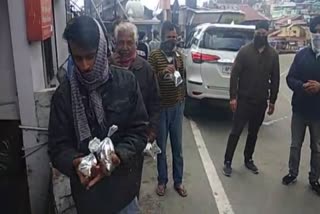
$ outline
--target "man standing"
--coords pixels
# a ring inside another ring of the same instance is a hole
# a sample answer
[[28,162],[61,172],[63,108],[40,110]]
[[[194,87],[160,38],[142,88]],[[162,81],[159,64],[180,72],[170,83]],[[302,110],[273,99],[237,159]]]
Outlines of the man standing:
[[168,134],[170,134],[170,138],[173,160],[173,171],[174,187],[180,196],[185,197],[187,196],[187,192],[182,184],[183,172],[182,138],[182,127],[184,103],[185,91],[184,84],[176,85],[174,81],[170,76],[177,70],[183,78],[184,76],[184,69],[182,55],[176,51],[177,33],[174,25],[171,22],[167,21],[163,23],[161,35],[162,42],[160,48],[151,53],[149,60],[150,63],[157,75],[160,89],[160,96],[161,102],[160,121],[157,142],[162,152],[162,153],[158,155],[157,161],[158,177],[158,184],[156,192],[159,196],[165,196],[166,187],[168,180],[167,170],[166,149]]
[[253,160],[253,155],[257,139],[258,133],[264,119],[266,110],[268,106],[268,114],[272,115],[274,111],[279,88],[279,57],[277,53],[268,43],[268,22],[261,22],[257,24],[253,42],[241,48],[235,60],[232,70],[230,82],[230,103],[231,109],[234,113],[232,129],[228,141],[225,156],[223,172],[226,176],[231,176],[232,172],[232,161],[241,133],[248,122],[248,134],[244,154],[244,158],[245,166],[254,173],[258,175],[258,169]]
[[129,22],[121,22],[116,26],[114,34],[115,38],[115,53],[112,54],[111,60],[110,64],[117,66],[127,69],[133,72],[139,84],[149,118],[148,135],[148,141],[151,142],[155,141],[159,121],[160,105],[160,95],[159,88],[156,75],[153,71],[151,65],[145,60],[136,54],[138,38],[137,27],[133,24]]
[[[115,53],[112,54],[110,64],[121,67],[132,71],[138,81],[146,109],[149,116],[149,122],[147,130],[147,136],[148,142],[154,142],[156,138],[159,123],[160,105],[160,94],[156,75],[153,71],[151,65],[144,59],[137,55],[137,48],[138,38],[137,27],[133,24],[129,22],[120,22],[115,28],[114,36],[115,46]],[[140,162],[142,162],[141,167],[143,167],[143,157]],[[141,170],[141,177],[142,175],[142,168]]]
[[[86,16],[80,16],[70,21],[64,32],[64,37],[68,43],[69,48],[74,64],[69,80],[66,78],[56,90],[52,99],[49,126],[49,155],[54,167],[70,178],[71,188],[78,214],[101,213],[118,213],[122,214],[131,213],[135,214],[139,213],[137,197],[141,180],[141,157],[146,144],[146,131],[148,118],[138,84],[133,74],[119,68],[108,68],[107,51],[107,43],[101,27],[96,20]],[[102,162],[92,168],[92,176],[86,178],[77,168],[85,155],[89,154],[88,145],[89,141],[95,137],[102,139],[108,136],[108,128],[113,125],[118,125],[118,131],[111,137],[115,150],[111,157],[115,170],[107,173]]]
[[316,193],[320,195],[320,186],[319,182],[320,170],[320,15],[311,21],[310,26],[310,30],[312,34],[311,39],[311,47],[307,47],[298,52],[289,71],[287,78],[287,82],[290,89],[294,92],[292,100],[292,108],[293,112],[291,126],[292,139],[291,143],[289,163],[289,174],[283,178],[283,184],[288,185],[296,182],[298,174],[301,154],[301,149],[305,136],[306,128],[309,128],[311,139],[311,163],[309,176],[309,180],[311,187]]

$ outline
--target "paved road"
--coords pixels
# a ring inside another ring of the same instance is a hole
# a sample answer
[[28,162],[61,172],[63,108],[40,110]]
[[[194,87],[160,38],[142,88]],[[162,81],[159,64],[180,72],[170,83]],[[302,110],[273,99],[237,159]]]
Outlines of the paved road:
[[287,187],[281,184],[281,179],[287,172],[287,168],[290,140],[290,126],[291,108],[290,104],[291,92],[286,86],[285,77],[293,58],[293,55],[281,55],[281,69],[282,77],[280,94],[275,115],[271,117],[267,116],[260,133],[255,155],[255,160],[260,169],[260,175],[255,175],[245,169],[243,165],[243,154],[245,135],[241,138],[235,155],[233,167],[234,171],[232,178],[226,178],[221,172],[225,147],[231,124],[231,114],[226,110],[217,108],[207,105],[193,106],[193,117],[184,120],[184,134],[183,138],[185,163],[185,183],[190,195],[186,198],[181,198],[173,191],[171,182],[165,197],[159,198],[154,192],[156,184],[156,162],[150,159],[146,160],[140,201],[142,205],[144,213],[157,214],[282,214],[315,214],[320,212],[320,198],[311,191],[308,185],[309,160],[310,154],[308,141],[306,141],[303,149],[299,180],[295,185]]

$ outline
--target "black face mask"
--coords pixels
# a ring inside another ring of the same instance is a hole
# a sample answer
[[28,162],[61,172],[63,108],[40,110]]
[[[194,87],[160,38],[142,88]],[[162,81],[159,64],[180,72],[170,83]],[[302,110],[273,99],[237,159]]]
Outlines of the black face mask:
[[257,49],[258,47],[258,49],[263,47],[267,45],[268,44],[268,40],[267,36],[255,35],[254,40],[254,44]]
[[176,40],[167,40],[163,42],[162,42],[160,46],[161,51],[162,50],[169,56],[171,55],[172,56],[174,51],[176,47]]

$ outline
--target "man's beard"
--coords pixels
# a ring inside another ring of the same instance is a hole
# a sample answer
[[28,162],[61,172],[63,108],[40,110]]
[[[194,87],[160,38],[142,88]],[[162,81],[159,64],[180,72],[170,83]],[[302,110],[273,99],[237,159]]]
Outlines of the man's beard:
[[254,39],[254,46],[259,49],[260,48],[261,48],[267,45],[268,44],[268,40],[267,36],[255,36]]

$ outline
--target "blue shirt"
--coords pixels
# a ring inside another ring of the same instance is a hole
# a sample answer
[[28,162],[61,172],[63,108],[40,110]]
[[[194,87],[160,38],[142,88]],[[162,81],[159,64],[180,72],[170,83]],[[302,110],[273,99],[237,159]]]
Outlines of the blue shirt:
[[320,57],[317,58],[311,47],[306,47],[297,53],[291,66],[287,78],[287,83],[289,87],[294,93],[292,99],[292,106],[293,112],[299,114],[307,119],[313,119],[320,120],[320,93],[316,94],[309,94],[303,89],[303,84],[310,80],[314,80],[320,82]]

